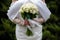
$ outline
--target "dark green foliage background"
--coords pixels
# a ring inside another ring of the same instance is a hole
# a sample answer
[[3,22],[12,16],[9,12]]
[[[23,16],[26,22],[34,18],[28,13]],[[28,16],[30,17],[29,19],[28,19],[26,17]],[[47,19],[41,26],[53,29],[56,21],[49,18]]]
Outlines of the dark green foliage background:
[[[59,36],[60,32],[60,7],[59,9],[60,5],[60,0],[46,0],[47,5],[51,12],[52,13],[50,19],[45,23],[43,23],[43,36],[42,40],[60,40],[60,34]],[[11,1],[12,0],[0,0],[0,40],[16,40],[15,31],[15,24],[11,22],[8,18],[6,14],[8,9],[9,9],[9,8]]]

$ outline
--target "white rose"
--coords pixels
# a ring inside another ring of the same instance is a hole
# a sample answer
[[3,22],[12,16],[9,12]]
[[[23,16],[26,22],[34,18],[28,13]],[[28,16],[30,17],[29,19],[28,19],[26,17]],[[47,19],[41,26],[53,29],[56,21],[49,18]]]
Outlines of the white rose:
[[34,13],[32,14],[38,13],[38,9],[37,6],[32,3],[25,3],[27,4],[23,4],[20,9],[20,12],[24,12],[24,11],[28,13],[30,10],[30,13]]
[[30,13],[33,13],[33,10],[30,10]]

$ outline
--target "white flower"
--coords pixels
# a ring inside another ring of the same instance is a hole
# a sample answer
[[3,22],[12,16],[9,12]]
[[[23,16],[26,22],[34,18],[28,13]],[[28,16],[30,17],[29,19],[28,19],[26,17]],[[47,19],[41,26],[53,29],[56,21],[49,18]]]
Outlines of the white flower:
[[30,13],[33,13],[33,10],[30,10]]
[[24,13],[24,12],[21,8],[19,11],[20,13]]
[[33,13],[34,14],[37,12],[34,10]]
[[28,13],[29,11],[26,7],[25,11]]
[[30,14],[31,13],[33,14],[38,13],[38,10],[37,6],[32,3],[26,3],[22,5],[20,9],[20,12],[27,12],[27,14],[30,10]]

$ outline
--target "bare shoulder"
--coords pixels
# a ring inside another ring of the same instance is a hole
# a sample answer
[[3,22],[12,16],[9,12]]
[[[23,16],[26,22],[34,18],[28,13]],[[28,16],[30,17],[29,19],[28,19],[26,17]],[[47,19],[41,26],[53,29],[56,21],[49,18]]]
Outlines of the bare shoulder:
[[41,0],[44,2],[45,2],[45,0]]

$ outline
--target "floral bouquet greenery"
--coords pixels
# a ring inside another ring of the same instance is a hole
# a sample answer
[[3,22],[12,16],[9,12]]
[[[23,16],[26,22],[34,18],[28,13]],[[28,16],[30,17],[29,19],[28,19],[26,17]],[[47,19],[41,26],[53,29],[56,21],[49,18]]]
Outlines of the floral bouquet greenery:
[[[19,11],[20,12],[23,19],[25,20],[26,18],[26,20],[31,19],[31,21],[34,17],[35,19],[38,14],[38,10],[37,6],[32,3],[26,3],[22,5]],[[29,36],[33,35],[32,31],[27,28],[26,34]],[[30,26],[30,25],[29,24],[29,26]]]

